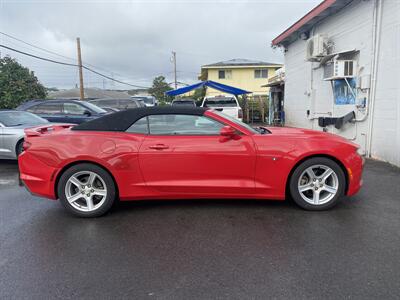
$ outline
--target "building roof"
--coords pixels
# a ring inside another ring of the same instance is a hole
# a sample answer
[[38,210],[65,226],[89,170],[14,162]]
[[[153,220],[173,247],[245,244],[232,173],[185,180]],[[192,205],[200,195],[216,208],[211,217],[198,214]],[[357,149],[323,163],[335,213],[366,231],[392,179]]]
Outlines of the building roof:
[[346,6],[354,0],[324,0],[317,6],[310,11],[304,16],[292,25],[272,41],[272,46],[277,46],[281,45],[286,46],[298,39],[302,33],[306,33],[317,23],[329,16],[332,15]]
[[281,66],[282,64],[277,63],[273,63],[256,60],[237,58],[238,59],[234,59],[228,60],[206,65],[203,65],[202,68],[212,67],[229,66]]
[[[93,99],[96,98],[129,98],[130,96],[128,93],[111,90],[104,90],[96,88],[85,88],[84,90],[84,94],[85,98]],[[49,93],[49,98],[62,99],[75,99],[79,98],[80,94],[78,87],[73,89],[55,91]]]

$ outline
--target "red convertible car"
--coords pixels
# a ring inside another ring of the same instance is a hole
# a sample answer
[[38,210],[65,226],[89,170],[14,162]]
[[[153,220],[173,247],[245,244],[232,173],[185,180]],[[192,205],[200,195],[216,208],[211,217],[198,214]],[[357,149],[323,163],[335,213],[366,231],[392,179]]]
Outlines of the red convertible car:
[[353,195],[361,188],[363,159],[357,152],[357,146],[338,136],[317,131],[291,128],[274,128],[260,127],[255,129],[218,111],[203,108],[171,107],[136,108],[111,114],[79,125],[48,125],[27,129],[24,145],[24,151],[19,157],[20,176],[27,188],[34,194],[52,199],[59,199],[66,209],[79,216],[88,217],[100,216],[108,211],[116,200],[213,198],[266,199],[283,200],[290,195],[301,208],[312,210],[323,210],[333,207],[343,195]]

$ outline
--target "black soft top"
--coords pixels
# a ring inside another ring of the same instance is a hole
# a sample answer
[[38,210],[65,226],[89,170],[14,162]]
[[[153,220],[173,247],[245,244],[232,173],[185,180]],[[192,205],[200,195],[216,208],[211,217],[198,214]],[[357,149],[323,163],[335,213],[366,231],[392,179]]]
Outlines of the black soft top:
[[157,107],[146,107],[134,108],[109,114],[81,124],[75,126],[70,130],[93,131],[125,131],[134,123],[138,120],[146,116],[152,115],[169,114],[176,114],[197,115],[202,116],[207,109],[208,108],[193,107],[165,106],[161,107],[155,106]]

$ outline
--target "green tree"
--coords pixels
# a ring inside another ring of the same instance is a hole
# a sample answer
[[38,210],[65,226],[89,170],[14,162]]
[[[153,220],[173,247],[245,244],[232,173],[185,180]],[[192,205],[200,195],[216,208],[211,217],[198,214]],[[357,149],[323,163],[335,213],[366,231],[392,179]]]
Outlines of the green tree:
[[147,91],[159,101],[161,105],[165,104],[165,102],[169,102],[172,101],[172,97],[165,95],[165,91],[166,92],[172,89],[165,80],[165,76],[156,76],[158,77],[154,78],[152,87]]
[[0,108],[15,108],[21,103],[26,100],[38,98],[46,98],[46,89],[38,80],[33,71],[30,71],[28,68],[24,67],[15,60],[8,56],[0,59]]

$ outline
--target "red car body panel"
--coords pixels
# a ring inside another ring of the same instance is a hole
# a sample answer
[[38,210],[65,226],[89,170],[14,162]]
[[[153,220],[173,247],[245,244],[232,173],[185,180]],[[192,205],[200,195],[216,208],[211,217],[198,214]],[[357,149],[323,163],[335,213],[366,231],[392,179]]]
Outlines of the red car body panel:
[[210,111],[206,111],[204,115],[219,121],[236,129],[238,134],[232,138],[220,135],[204,136],[161,136],[122,132],[73,131],[67,126],[55,125],[53,130],[43,130],[43,127],[26,130],[26,139],[27,149],[19,156],[20,175],[27,188],[34,194],[57,200],[56,187],[58,178],[66,167],[81,162],[92,162],[105,168],[113,177],[118,189],[119,198],[123,200],[152,199],[219,198],[243,198],[284,200],[286,193],[286,186],[291,173],[298,163],[310,156],[330,156],[341,164],[347,177],[347,195],[354,195],[362,185],[361,177],[363,160],[356,152],[357,146],[337,136],[316,131],[291,128],[268,128],[271,134],[256,134],[227,119]]

